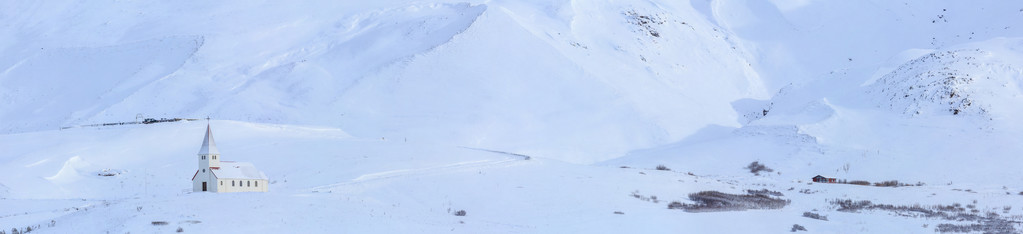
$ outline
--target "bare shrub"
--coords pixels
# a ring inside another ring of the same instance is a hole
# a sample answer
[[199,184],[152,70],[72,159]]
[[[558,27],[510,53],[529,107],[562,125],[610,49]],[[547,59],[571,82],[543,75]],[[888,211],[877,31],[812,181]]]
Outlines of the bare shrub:
[[860,210],[881,210],[891,212],[895,215],[906,217],[912,217],[934,219],[941,219],[960,223],[967,222],[973,224],[939,224],[934,231],[941,232],[972,232],[995,233],[1018,233],[1014,226],[1020,222],[1013,217],[1001,217],[995,212],[989,212],[983,216],[973,210],[967,212],[960,204],[932,206],[929,208],[918,205],[908,206],[901,205],[899,206],[887,204],[875,204],[868,201],[836,200],[832,200],[831,203],[838,206],[838,211],[849,212],[856,212]]
[[965,212],[966,210],[962,206],[960,203],[953,203],[953,205],[941,205],[933,206],[932,208],[938,211],[943,212]]
[[671,169],[663,165],[658,165],[656,168],[656,170],[669,171],[671,171]]
[[620,211],[614,211],[613,213],[615,214],[624,215],[624,212]]
[[762,189],[758,190],[746,190],[747,193],[753,195],[763,195],[780,196],[784,196],[781,192],[768,190],[766,189]]
[[891,181],[886,181],[874,183],[874,186],[883,187],[897,187],[900,185],[898,181],[896,180],[889,180]]
[[668,204],[668,209],[683,209],[684,207],[684,206],[681,202],[677,201],[674,201]]
[[178,227],[176,230],[176,232],[180,233],[183,232],[183,228],[182,227]]
[[837,200],[830,202],[838,207],[837,211],[852,212],[856,212],[864,208],[868,208],[873,204],[869,201],[864,200],[862,201],[854,201],[848,199],[844,200]]
[[790,203],[790,201],[772,197],[762,194],[741,195],[724,193],[716,191],[702,191],[697,193],[689,194],[689,199],[697,203],[695,204],[682,204],[681,209],[690,212],[704,212],[727,211],[740,211],[750,209],[778,209],[782,208]]
[[638,190],[631,192],[631,196],[636,198],[639,199],[643,200],[644,197],[641,195],[640,195]]
[[161,226],[166,225],[169,223],[165,221],[152,221],[151,224],[155,226]]
[[940,232],[961,232],[966,233],[971,232],[994,233],[1016,233],[1016,229],[1012,227],[1013,225],[1011,221],[999,220],[998,222],[992,223],[968,224],[957,225],[955,224],[940,224],[936,227],[935,231]]
[[638,190],[634,191],[633,191],[630,196],[641,200],[655,203],[659,203],[660,201],[656,195],[646,196],[640,194]]
[[824,216],[816,213],[810,212],[804,212],[802,216],[805,217],[819,220],[828,221],[828,220],[827,216]]
[[760,164],[759,161],[755,161],[751,163],[746,167],[745,168],[750,170],[750,172],[758,176],[760,175],[760,172],[773,172],[774,170],[770,168],[763,164]]
[[796,224],[794,224],[791,229],[791,232],[802,231],[806,231],[808,230],[804,227],[800,225]]
[[863,185],[867,186],[871,184],[869,181],[857,180],[853,180],[855,181],[851,181],[847,184],[862,185]]
[[456,216],[466,216],[467,212],[464,210],[459,210],[452,213]]

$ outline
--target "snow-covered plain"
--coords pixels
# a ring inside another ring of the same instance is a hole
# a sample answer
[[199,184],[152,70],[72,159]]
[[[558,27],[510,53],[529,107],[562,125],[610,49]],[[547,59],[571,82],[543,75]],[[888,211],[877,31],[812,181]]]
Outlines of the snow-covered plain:
[[[1023,49],[1023,2],[1007,1],[530,1],[260,1],[92,2],[70,1],[11,1],[0,5],[0,121],[0,232],[32,228],[34,233],[212,233],[781,233],[798,224],[815,233],[931,233],[942,224],[970,225],[987,222],[926,217],[920,212],[882,210],[839,211],[836,199],[911,206],[963,204],[966,213],[1008,220],[1009,231],[1023,232],[1023,145]],[[271,177],[270,193],[193,194],[190,180],[206,125],[211,125],[224,160],[250,161]],[[688,194],[709,190],[738,194],[761,189],[780,191],[790,204],[781,209],[693,213],[667,208],[671,201],[693,204]],[[895,181],[921,186],[887,187],[808,183],[817,174],[846,180]],[[195,121],[96,127],[72,127],[89,124],[134,121],[138,113],[147,118],[212,118]],[[756,175],[743,168],[757,160],[775,171]],[[805,211],[828,216],[827,221],[802,217]]]

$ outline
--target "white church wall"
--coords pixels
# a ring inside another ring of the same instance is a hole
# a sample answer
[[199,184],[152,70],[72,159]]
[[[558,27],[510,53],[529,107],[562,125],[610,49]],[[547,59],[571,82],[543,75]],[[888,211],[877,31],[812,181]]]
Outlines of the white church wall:
[[218,181],[218,185],[220,181],[224,182],[224,186],[219,186],[221,188],[220,192],[268,192],[269,185],[266,180],[256,179],[258,180],[246,179],[221,179]]
[[218,190],[212,175],[207,169],[205,174],[201,168],[192,181],[193,187],[193,192],[203,192],[202,187],[202,182],[207,182],[207,192],[217,192]]

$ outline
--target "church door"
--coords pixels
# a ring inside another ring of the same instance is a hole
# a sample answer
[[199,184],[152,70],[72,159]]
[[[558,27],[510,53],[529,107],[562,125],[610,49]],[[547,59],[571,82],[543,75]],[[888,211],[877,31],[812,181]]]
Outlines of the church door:
[[202,182],[202,191],[207,191],[207,182]]

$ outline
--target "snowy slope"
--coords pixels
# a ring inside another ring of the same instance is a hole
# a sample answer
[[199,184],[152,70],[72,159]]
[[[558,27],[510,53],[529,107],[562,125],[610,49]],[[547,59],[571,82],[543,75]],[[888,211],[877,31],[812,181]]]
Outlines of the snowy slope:
[[[747,99],[732,102],[743,127],[709,126],[682,141],[631,153],[627,156],[602,163],[608,165],[666,165],[715,175],[720,168],[741,168],[755,160],[775,162],[779,171],[800,173],[779,176],[788,179],[800,179],[824,173],[845,178],[875,181],[895,179],[935,183],[980,181],[992,177],[1019,177],[1012,165],[1020,164],[1018,142],[1023,141],[1018,123],[1020,90],[1020,31],[1010,24],[1017,21],[983,20],[997,17],[1012,19],[1023,17],[1012,2],[989,2],[969,6],[941,3],[907,8],[901,2],[887,1],[870,4],[822,3],[763,5],[766,11],[755,14],[736,14],[761,3],[712,2],[711,6],[719,24],[730,25],[749,47],[759,48],[759,54],[773,59],[786,58],[786,54],[799,53],[801,58],[818,58],[812,62],[788,62],[784,72],[760,69],[768,86],[780,85],[772,80],[781,79],[787,82],[769,100]],[[882,53],[863,62],[852,57],[841,61],[814,65],[831,56],[864,52]],[[920,14],[934,9],[963,17],[923,21]],[[867,35],[894,35],[892,40],[872,46],[859,46]],[[848,9],[861,9],[864,14],[878,17],[848,16],[853,22],[824,20],[848,14]],[[991,30],[961,38],[951,34],[968,26]],[[884,23],[859,22],[877,27],[851,27],[856,20],[879,21]],[[934,37],[943,43],[924,43],[913,38]],[[881,30],[885,32],[857,34],[861,30]],[[836,14],[810,13],[809,8],[819,10]],[[975,13],[984,9],[1000,9],[986,14]],[[800,75],[803,71],[820,75]]]
[[[531,2],[411,3],[393,1],[369,4],[314,2],[305,4],[245,3],[134,4],[130,3],[61,8],[67,3],[18,2],[8,9],[10,15],[20,11],[48,11],[45,18],[24,17],[2,29],[10,35],[37,33],[38,27],[18,27],[38,21],[75,20],[81,24],[51,29],[63,37],[31,42],[19,37],[2,49],[21,55],[8,59],[0,79],[5,90],[1,100],[14,106],[3,110],[5,132],[25,132],[73,125],[131,120],[140,113],[148,117],[209,117],[257,122],[340,126],[356,136],[431,139],[466,145],[518,151],[576,162],[592,162],[615,157],[631,150],[678,140],[706,124],[738,126],[728,102],[743,98],[766,98],[767,92],[745,58],[749,55],[732,41],[730,34],[709,22],[686,4],[668,4],[592,1]],[[88,30],[87,38],[77,35]]]
[[705,8],[718,24],[745,40],[743,44],[755,53],[752,63],[769,89],[776,90],[791,83],[799,84],[816,80],[831,72],[843,70],[860,77],[869,76],[887,61],[903,51],[911,49],[935,49],[951,47],[961,44],[988,40],[1000,37],[1023,37],[1023,14],[1019,10],[1023,7],[1023,3],[1012,1],[991,1],[969,2],[958,1],[876,0],[853,2],[807,1],[713,1],[699,0],[692,3],[710,2]]
[[1023,86],[1021,86],[1023,69],[1019,67],[1023,46],[1023,40],[1002,38],[984,42],[967,44],[931,53],[909,62],[874,82],[871,93],[877,93],[882,99],[877,101],[878,105],[886,106],[895,111],[901,111],[907,114],[924,115],[946,114],[959,115],[974,115],[982,117],[1006,119],[1015,117],[1020,112],[1019,106],[1012,103],[1019,103]]

